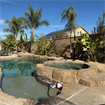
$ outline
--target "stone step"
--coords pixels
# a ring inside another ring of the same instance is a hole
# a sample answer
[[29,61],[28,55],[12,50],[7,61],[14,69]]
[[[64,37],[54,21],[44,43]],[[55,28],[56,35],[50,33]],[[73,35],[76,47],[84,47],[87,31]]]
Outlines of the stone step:
[[91,77],[90,76],[86,77],[83,78],[79,80],[79,84],[85,85],[86,86],[95,87],[104,86],[105,84],[105,73],[100,73]]

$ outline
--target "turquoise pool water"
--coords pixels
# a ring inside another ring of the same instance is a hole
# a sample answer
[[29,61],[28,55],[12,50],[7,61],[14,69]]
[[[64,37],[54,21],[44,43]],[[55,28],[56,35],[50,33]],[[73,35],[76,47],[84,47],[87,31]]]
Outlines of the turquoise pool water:
[[72,70],[76,70],[83,69],[83,67],[82,66],[77,64],[74,64],[70,63],[72,64],[68,63],[51,63],[53,64],[49,64],[46,66],[53,67],[60,69]]
[[21,97],[19,98],[33,99],[37,100],[38,99],[42,99],[49,98],[47,94],[48,89],[49,88],[36,81],[35,77],[33,75],[32,77],[32,72],[36,70],[36,64],[37,64],[39,63],[31,60],[10,60],[8,61],[0,61],[0,68],[2,68],[3,72],[2,83],[1,87],[4,92],[11,95],[15,96],[17,98]]

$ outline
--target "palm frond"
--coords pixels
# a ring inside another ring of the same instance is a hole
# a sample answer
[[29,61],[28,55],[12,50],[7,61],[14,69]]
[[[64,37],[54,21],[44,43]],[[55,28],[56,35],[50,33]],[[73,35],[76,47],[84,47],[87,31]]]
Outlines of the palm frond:
[[10,23],[10,19],[9,21],[8,19],[4,21],[5,24]]
[[10,33],[14,32],[9,28],[4,28],[3,31],[6,32],[12,32]]
[[34,10],[31,5],[28,5],[28,8],[30,12],[31,20],[34,16]]
[[70,5],[69,10],[72,10],[73,12],[74,8],[70,2]]
[[38,17],[42,17],[42,7],[38,12]]
[[61,21],[68,21],[68,17],[66,13],[64,16],[63,14]]
[[66,12],[66,10],[64,10],[61,15],[62,17]]
[[17,32],[17,30],[16,25],[11,22],[10,21],[9,27],[14,28],[15,32]]
[[27,24],[29,28],[32,28],[31,24],[29,20],[23,17],[19,17],[18,19],[23,21]]
[[21,25],[20,30],[22,29],[26,29],[27,31],[27,26],[22,26]]
[[49,26],[51,24],[46,20],[44,20],[42,21],[37,24],[35,24],[34,28],[38,28],[40,26],[44,25]]
[[61,15],[62,17],[61,21],[67,21],[67,24],[65,26],[66,28],[71,30],[75,28],[76,23],[75,19],[76,21],[77,15],[74,11],[73,13],[74,8],[71,3],[70,6],[67,10],[64,10]]
[[30,13],[26,12],[24,13],[25,17],[29,17],[30,15]]
[[42,9],[41,7],[38,11],[34,11],[34,10],[31,5],[28,5],[28,8],[29,12],[25,12],[24,16],[25,14],[25,19],[24,17],[20,17],[22,21],[24,21],[32,31],[33,28],[37,29],[35,28],[38,28],[40,26],[44,25],[49,26],[50,25],[48,21],[46,20],[41,21],[42,15]]
[[12,18],[11,22],[15,22],[16,21],[16,17],[15,16],[13,17]]

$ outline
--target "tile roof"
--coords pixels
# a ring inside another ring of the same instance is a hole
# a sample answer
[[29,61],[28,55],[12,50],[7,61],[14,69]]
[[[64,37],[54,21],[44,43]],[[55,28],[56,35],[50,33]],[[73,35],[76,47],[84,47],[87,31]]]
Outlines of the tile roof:
[[90,34],[88,35],[92,35],[97,34],[97,30],[96,32]]

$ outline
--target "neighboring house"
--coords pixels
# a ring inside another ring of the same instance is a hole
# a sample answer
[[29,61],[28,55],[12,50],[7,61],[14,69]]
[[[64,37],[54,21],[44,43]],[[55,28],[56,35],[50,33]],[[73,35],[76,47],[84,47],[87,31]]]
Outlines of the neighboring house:
[[94,32],[88,35],[93,35],[98,34],[96,30],[95,32]]
[[[70,38],[70,31],[68,29],[65,29],[61,30],[53,32],[50,33],[45,36],[46,39],[51,39],[49,38],[57,35],[57,33],[62,33],[63,31],[63,34],[68,35]],[[85,33],[89,34],[87,30],[86,32],[86,29],[81,26],[77,26],[75,32],[75,36],[80,36],[80,33]],[[74,31],[71,32],[71,37],[74,37]]]

